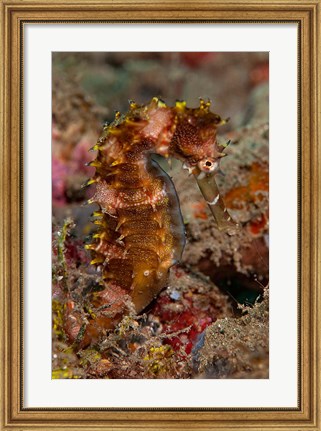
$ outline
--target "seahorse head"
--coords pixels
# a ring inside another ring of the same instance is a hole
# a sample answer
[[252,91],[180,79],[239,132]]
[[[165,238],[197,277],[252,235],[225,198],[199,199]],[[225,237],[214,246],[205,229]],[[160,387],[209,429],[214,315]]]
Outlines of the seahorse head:
[[225,206],[220,194],[215,179],[215,175],[220,171],[220,159],[226,155],[223,151],[227,145],[218,145],[217,138],[217,127],[228,122],[218,115],[210,111],[210,101],[206,102],[201,98],[199,108],[186,108],[186,102],[176,102],[174,109],[176,126],[169,147],[169,154],[183,161],[186,169],[193,174],[204,197],[210,208],[217,226],[220,230],[225,231],[230,234],[234,234],[238,229],[238,225],[234,223]]
[[186,102],[177,102],[174,109],[176,116],[176,124],[175,131],[172,137],[170,147],[170,155],[179,159],[185,163],[185,167],[189,168],[193,173],[202,172],[214,174],[218,172],[220,159],[225,155],[222,151],[223,147],[217,144],[217,127],[226,123],[227,120],[223,120],[220,116],[210,111],[210,102],[206,102],[201,99],[199,108],[186,108]]

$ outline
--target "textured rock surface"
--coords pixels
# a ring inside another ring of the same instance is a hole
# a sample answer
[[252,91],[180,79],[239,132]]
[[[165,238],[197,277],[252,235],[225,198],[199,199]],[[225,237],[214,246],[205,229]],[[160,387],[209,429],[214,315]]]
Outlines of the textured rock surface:
[[251,308],[247,307],[242,307],[242,317],[238,318],[228,318],[220,319],[206,329],[203,335],[203,343],[195,348],[193,352],[194,368],[199,378],[238,378],[269,378],[269,339],[268,322],[269,318],[268,297],[268,289],[266,289],[263,298]]

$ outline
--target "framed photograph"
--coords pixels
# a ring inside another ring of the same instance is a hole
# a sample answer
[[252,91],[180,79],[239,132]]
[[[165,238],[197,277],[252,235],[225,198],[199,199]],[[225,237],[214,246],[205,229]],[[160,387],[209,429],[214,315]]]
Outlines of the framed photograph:
[[277,2],[162,2],[42,2],[1,1],[3,38],[1,86],[1,214],[1,430],[130,429],[140,430],[187,429],[321,430],[320,409],[320,241],[318,216],[320,208],[320,42],[320,0],[297,3],[285,0]]

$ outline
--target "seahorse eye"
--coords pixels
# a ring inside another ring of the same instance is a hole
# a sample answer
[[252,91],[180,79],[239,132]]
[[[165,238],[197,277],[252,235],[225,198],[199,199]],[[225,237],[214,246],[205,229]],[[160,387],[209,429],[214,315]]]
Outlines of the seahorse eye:
[[218,169],[218,162],[211,158],[207,158],[198,162],[198,166],[199,168],[202,172],[213,173]]

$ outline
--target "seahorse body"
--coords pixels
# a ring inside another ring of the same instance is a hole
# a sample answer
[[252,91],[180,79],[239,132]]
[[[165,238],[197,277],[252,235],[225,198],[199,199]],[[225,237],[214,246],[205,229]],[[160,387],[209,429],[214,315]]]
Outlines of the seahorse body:
[[95,184],[95,193],[89,202],[98,204],[101,210],[93,214],[98,217],[95,223],[99,225],[98,232],[93,236],[94,242],[86,246],[93,254],[92,264],[96,264],[102,275],[103,290],[94,294],[92,303],[96,310],[95,315],[87,328],[85,338],[95,337],[102,327],[106,329],[113,327],[120,319],[129,303],[133,304],[136,313],[141,312],[166,285],[169,268],[179,261],[185,244],[184,226],[174,185],[169,177],[152,158],[152,154],[177,158],[184,162],[184,166],[195,176],[210,206],[215,207],[218,201],[220,205],[219,216],[229,228],[232,224],[219,196],[214,196],[213,201],[208,201],[212,189],[217,193],[217,188],[211,188],[213,174],[217,173],[220,158],[224,155],[216,139],[216,131],[218,126],[226,122],[210,111],[210,103],[202,100],[198,109],[187,108],[185,102],[177,102],[174,107],[170,107],[157,98],[153,98],[149,104],[140,106],[130,101],[130,111],[125,115],[117,113],[114,122],[105,127],[102,135],[93,149],[98,151],[97,157],[90,165],[96,167],[96,174],[87,184]]

